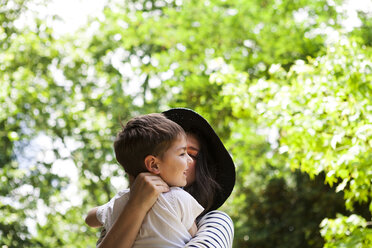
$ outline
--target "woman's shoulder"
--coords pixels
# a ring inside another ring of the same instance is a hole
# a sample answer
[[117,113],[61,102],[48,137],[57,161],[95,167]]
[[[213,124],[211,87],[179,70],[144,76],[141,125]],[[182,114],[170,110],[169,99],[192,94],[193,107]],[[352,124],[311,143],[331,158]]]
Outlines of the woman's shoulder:
[[233,223],[229,215],[221,211],[215,210],[207,213],[197,222],[198,230],[197,235],[184,247],[204,247],[204,245],[208,247],[211,245],[214,247],[223,248],[228,248],[232,247],[233,240],[234,234],[234,228]]
[[234,228],[233,227],[233,222],[229,215],[226,213],[222,211],[216,210],[214,210],[207,213],[200,219],[199,224],[200,225],[205,225],[209,224],[214,225],[221,225],[225,226],[229,228],[229,232],[233,233]]

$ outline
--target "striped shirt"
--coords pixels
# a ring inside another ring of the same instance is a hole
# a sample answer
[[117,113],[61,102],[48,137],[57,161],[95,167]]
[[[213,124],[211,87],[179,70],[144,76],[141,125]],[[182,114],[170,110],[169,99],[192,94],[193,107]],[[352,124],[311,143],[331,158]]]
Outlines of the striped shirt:
[[230,217],[226,213],[219,211],[215,210],[207,213],[198,223],[198,230],[195,236],[186,244],[185,248],[203,248],[207,247],[220,248],[231,248],[233,243],[234,231],[233,223]]

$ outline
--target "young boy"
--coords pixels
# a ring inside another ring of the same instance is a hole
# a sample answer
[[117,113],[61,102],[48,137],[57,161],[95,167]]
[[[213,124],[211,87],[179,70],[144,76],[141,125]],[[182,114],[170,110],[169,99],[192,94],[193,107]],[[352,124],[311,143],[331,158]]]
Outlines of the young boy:
[[[191,160],[186,151],[186,135],[183,129],[179,125],[160,114],[148,114],[131,119],[117,137],[114,143],[115,154],[117,160],[128,174],[136,177],[139,173],[148,171],[160,176],[171,188],[169,192],[161,194],[156,202],[146,216],[133,247],[182,247],[195,235],[196,231],[195,218],[203,211],[203,207],[188,193],[177,187],[182,187],[186,185],[186,171]],[[120,214],[123,208],[128,202],[130,189],[127,189],[120,192],[106,204],[97,209],[96,216],[99,222],[104,225],[107,231],[111,228]]]

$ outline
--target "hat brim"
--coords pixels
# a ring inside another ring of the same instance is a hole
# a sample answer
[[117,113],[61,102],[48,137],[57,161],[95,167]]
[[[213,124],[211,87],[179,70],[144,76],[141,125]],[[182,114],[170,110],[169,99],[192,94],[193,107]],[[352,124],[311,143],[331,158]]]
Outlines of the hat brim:
[[206,119],[193,110],[185,108],[175,108],[162,112],[166,117],[180,125],[185,131],[194,129],[198,130],[203,137],[207,144],[208,151],[213,158],[215,158],[216,172],[216,181],[221,187],[222,193],[216,196],[213,204],[210,210],[214,210],[220,207],[230,195],[235,184],[235,168],[233,160],[220,139]]

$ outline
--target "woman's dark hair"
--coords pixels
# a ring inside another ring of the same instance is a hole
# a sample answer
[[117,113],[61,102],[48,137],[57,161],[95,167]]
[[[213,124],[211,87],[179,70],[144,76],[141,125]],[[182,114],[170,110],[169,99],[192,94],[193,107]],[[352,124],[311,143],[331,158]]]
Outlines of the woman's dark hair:
[[209,212],[214,202],[215,197],[220,193],[221,189],[220,185],[215,181],[216,175],[216,167],[214,159],[208,151],[208,146],[207,148],[206,142],[203,137],[198,130],[191,129],[193,130],[184,130],[188,133],[196,136],[200,144],[200,149],[197,156],[196,160],[195,173],[195,181],[191,185],[184,188],[187,192],[191,194],[204,208],[204,210],[199,217],[203,216],[205,213]]

